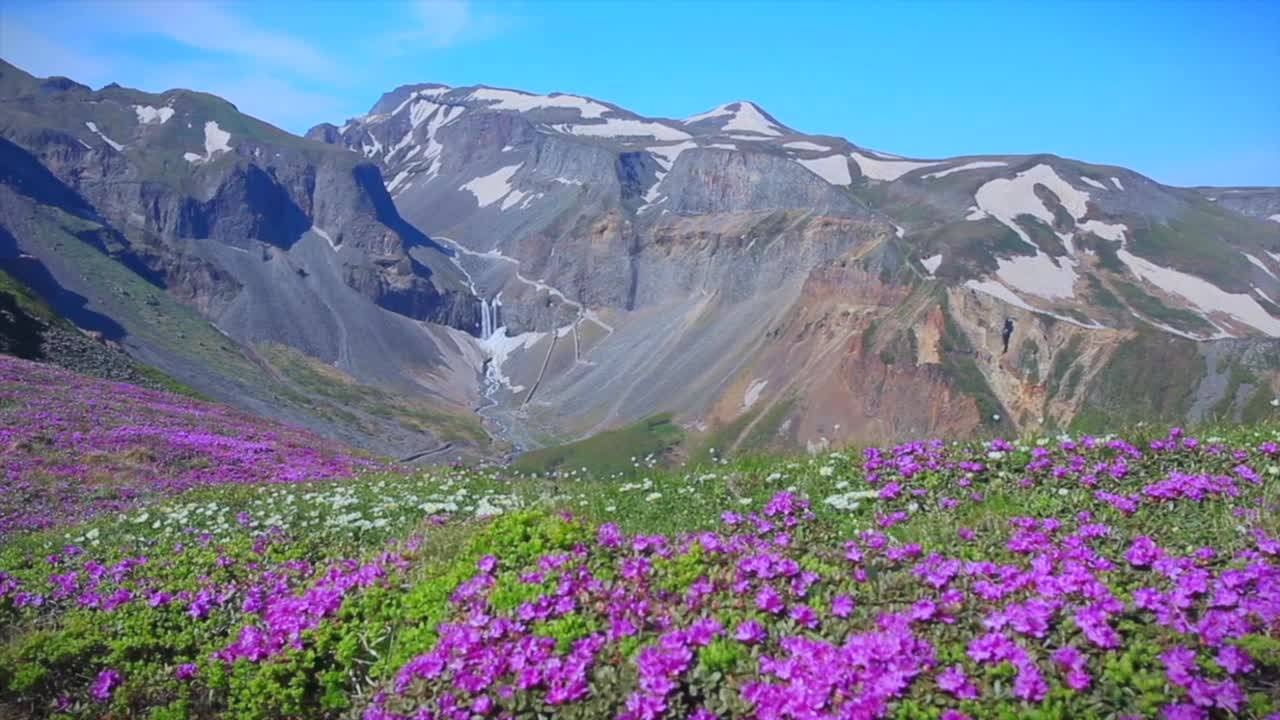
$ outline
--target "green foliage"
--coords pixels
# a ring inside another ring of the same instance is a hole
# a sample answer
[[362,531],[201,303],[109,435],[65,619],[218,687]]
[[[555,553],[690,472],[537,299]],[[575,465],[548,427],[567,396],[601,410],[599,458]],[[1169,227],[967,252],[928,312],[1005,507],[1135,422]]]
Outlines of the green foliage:
[[734,672],[743,660],[745,655],[742,645],[735,641],[722,638],[717,638],[699,651],[698,660],[701,667],[708,672],[724,674]]
[[587,474],[598,477],[633,474],[637,460],[650,455],[663,457],[680,444],[684,437],[683,430],[673,422],[671,414],[655,415],[623,428],[597,434],[583,440],[555,447],[535,450],[521,454],[513,465],[514,470],[526,473],[546,473],[558,470],[584,470]]

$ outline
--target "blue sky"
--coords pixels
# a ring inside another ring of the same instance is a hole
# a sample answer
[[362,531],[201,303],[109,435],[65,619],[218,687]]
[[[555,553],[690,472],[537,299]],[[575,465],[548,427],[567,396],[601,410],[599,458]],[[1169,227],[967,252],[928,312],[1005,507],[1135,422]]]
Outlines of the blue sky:
[[1170,184],[1280,185],[1280,2],[903,2],[889,3],[832,2],[551,0],[490,2],[445,0],[352,3],[196,2],[177,0],[5,0],[0,7],[0,56],[38,75],[64,74],[96,87],[114,81],[152,91],[186,86],[222,95],[248,112],[294,132],[364,113],[382,93],[402,83],[484,84],[543,92],[561,91],[597,97],[650,116],[683,117],[735,99],[752,99],[784,123],[802,131],[843,136],[865,147],[916,157],[1008,152],[1049,152],[1095,162],[1124,165]]

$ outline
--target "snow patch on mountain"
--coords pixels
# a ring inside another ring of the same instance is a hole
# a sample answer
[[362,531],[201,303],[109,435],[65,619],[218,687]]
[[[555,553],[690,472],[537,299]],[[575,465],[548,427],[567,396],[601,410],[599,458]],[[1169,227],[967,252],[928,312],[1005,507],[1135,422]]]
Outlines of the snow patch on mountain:
[[485,207],[499,200],[512,191],[511,178],[524,163],[518,164],[501,168],[487,175],[478,177],[462,185],[460,189],[470,192],[475,196],[480,207]]
[[725,131],[750,132],[773,136],[782,135],[781,128],[769,120],[757,106],[749,102],[739,102],[738,107],[731,120],[721,128]]
[[848,166],[848,157],[841,155],[835,155],[816,159],[801,159],[795,160],[807,169],[833,185],[847,186],[853,181]]
[[764,389],[768,385],[768,381],[763,379],[754,379],[744,394],[742,408],[744,410],[748,409],[756,403]]
[[943,254],[938,254],[921,260],[921,263],[931,276],[934,274],[940,265],[943,259]]
[[137,121],[141,124],[150,124],[154,123],[163,124],[169,120],[174,115],[175,111],[172,107],[165,107],[157,108],[150,106],[133,105],[137,117]]
[[1058,314],[1032,306],[1011,290],[998,282],[990,280],[967,280],[964,287],[990,295],[1015,307],[1028,311],[1051,317],[1063,322],[1089,329],[1105,329],[1106,326],[1091,320],[1087,322],[1082,322],[1075,318]]
[[402,170],[395,176],[391,182],[387,184],[387,188],[388,192],[392,192],[411,176],[411,171],[407,170]]
[[1243,253],[1246,258],[1254,265],[1258,267],[1273,278],[1277,278],[1275,274],[1262,260],[1249,253]]
[[791,149],[818,151],[827,151],[831,149],[829,147],[806,141],[794,141],[783,144],[783,147]]
[[205,122],[204,131],[204,140],[205,154],[201,155],[191,152],[187,152],[183,154],[184,159],[191,163],[210,162],[215,154],[232,150],[229,142],[231,137],[230,133],[221,129],[216,121]]
[[1112,176],[1111,180],[1118,190],[1124,191],[1124,187],[1119,179],[1119,178]]
[[95,134],[110,146],[118,152],[123,150],[123,145],[119,144],[108,137],[102,132],[98,128],[94,122],[86,122],[85,124],[88,129]]
[[939,171],[926,174],[922,176],[925,179],[934,179],[941,178],[954,173],[969,170],[999,167],[1007,166],[1007,163],[1002,161],[975,161],[969,163]]
[[785,129],[770,120],[760,108],[753,103],[746,101],[739,101],[719,106],[711,110],[683,119],[684,125],[721,117],[730,118],[720,127],[721,131],[728,133],[742,132],[768,136],[781,136]]
[[1090,220],[1076,224],[1079,230],[1085,232],[1090,232],[1105,239],[1116,241],[1123,243],[1125,242],[1125,233],[1127,226],[1120,224],[1113,224],[1095,220]]
[[1080,180],[1086,184],[1101,190],[1110,190],[1107,186],[1097,180],[1081,175]]
[[[1024,230],[1015,220],[1020,215],[1030,215],[1053,227],[1055,214],[1035,192],[1035,185],[1042,185],[1054,193],[1073,219],[1078,221],[1087,214],[1090,195],[1086,192],[1075,188],[1058,175],[1052,167],[1046,164],[1039,164],[1010,178],[997,178],[983,184],[974,194],[978,207],[1010,228],[1025,241],[1034,245]],[[1127,226],[1094,220],[1078,223],[1079,230],[1092,233],[1107,239],[1124,242]],[[1058,233],[1068,247],[1072,248],[1070,236]]]
[[1044,253],[1039,253],[1034,256],[1016,256],[1012,258],[997,258],[998,268],[996,275],[1008,285],[1025,293],[1038,296],[1049,300],[1074,297],[1074,286],[1078,277],[1075,271],[1075,261],[1068,257],[1060,257],[1055,259]]
[[606,118],[603,123],[592,123],[562,124],[554,127],[558,131],[581,136],[598,137],[652,137],[657,140],[668,141],[688,140],[692,135],[661,123],[637,119],[617,118]]
[[327,241],[331,248],[336,251],[338,249],[338,245],[334,241],[330,234],[317,226],[313,225],[310,229],[317,235]]
[[653,155],[659,167],[654,185],[647,191],[644,197],[647,205],[655,202],[659,196],[658,189],[663,179],[670,170],[677,157],[686,150],[696,148],[697,144],[691,141],[687,141],[672,145],[659,145],[646,148],[649,153]]
[[216,121],[210,121],[205,123],[204,129],[205,133],[205,145],[206,157],[210,159],[215,153],[228,151],[232,148],[229,143],[231,136],[229,132],[221,129]]
[[488,102],[491,109],[508,110],[520,112],[541,109],[554,109],[559,108],[577,110],[584,119],[600,118],[606,112],[612,111],[610,107],[583,97],[563,94],[539,95],[517,91],[488,88],[479,88],[468,95],[468,99]]
[[1182,298],[1205,313],[1218,312],[1229,316],[1274,337],[1280,336],[1280,319],[1271,316],[1251,295],[1230,293],[1199,277],[1161,266],[1122,249],[1117,252],[1118,257],[1135,275],[1168,293]]
[[1008,288],[998,282],[990,280],[976,280],[972,279],[965,282],[965,287],[993,296],[1015,307],[1029,311],[1036,311],[1036,309]]
[[721,105],[709,111],[685,118],[682,122],[685,124],[690,124],[713,118],[735,114],[727,105]]
[[1269,216],[1268,220],[1274,221],[1280,223],[1280,214],[1276,214]]
[[523,191],[516,189],[512,189],[503,199],[499,209],[506,211],[511,207],[519,203],[526,198],[528,194]]
[[1082,218],[1087,212],[1088,193],[1078,190],[1064,180],[1048,164],[1040,164],[1019,173],[1013,178],[996,178],[982,185],[975,194],[978,206],[990,214],[1010,224],[1018,215],[1029,214],[1052,226],[1054,220],[1053,213],[1035,193],[1034,186],[1039,183],[1052,191],[1074,218]]
[[857,163],[863,175],[872,179],[888,182],[894,181],[903,175],[916,169],[938,165],[940,162],[928,162],[901,160],[889,160],[879,159],[853,151],[852,156]]
[[966,221],[979,221],[990,216],[985,211],[975,206],[968,209],[968,213],[965,218]]

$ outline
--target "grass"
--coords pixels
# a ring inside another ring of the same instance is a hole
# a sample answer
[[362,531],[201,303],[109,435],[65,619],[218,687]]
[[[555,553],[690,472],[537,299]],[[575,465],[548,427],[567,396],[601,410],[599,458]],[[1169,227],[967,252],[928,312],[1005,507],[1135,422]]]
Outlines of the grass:
[[17,307],[49,324],[66,322],[55,311],[23,284],[4,271],[0,269],[0,293],[12,298]]
[[[873,481],[858,452],[832,452],[813,457],[757,456],[674,470],[655,469],[642,480],[611,482],[577,473],[514,477],[502,470],[446,469],[372,473],[337,482],[201,488],[123,513],[0,541],[0,568],[27,588],[47,587],[90,557],[108,567],[145,553],[149,558],[126,583],[137,591],[195,592],[207,586],[234,589],[234,600],[203,619],[189,618],[184,600],[154,608],[141,598],[110,612],[76,605],[73,598],[26,610],[0,604],[0,716],[200,718],[357,717],[372,696],[391,687],[398,668],[439,642],[441,622],[458,622],[457,599],[485,555],[497,557],[493,611],[507,612],[556,586],[516,581],[525,567],[590,553],[592,574],[603,583],[617,583],[617,569],[592,543],[597,523],[612,522],[634,534],[724,532],[723,512],[756,510],[782,489],[810,499],[815,517],[772,550],[824,576],[809,597],[821,612],[836,586],[856,594],[858,611],[850,621],[851,633],[875,626],[877,614],[909,605],[920,591],[910,563],[867,562],[867,583],[852,585],[842,545],[896,510],[908,518],[883,532],[896,549],[918,542],[927,553],[1016,564],[1029,561],[1004,549],[1015,518],[1070,518],[1087,508],[1112,530],[1094,546],[1107,557],[1122,558],[1130,538],[1143,535],[1176,552],[1211,545],[1225,559],[1252,542],[1243,522],[1273,535],[1280,530],[1280,516],[1262,513],[1242,522],[1235,507],[1272,507],[1278,500],[1275,485],[1239,485],[1250,497],[1145,505],[1135,514],[1123,514],[1095,500],[1075,477],[1058,482],[1045,470],[1032,485],[1023,482],[1033,451],[1057,452],[1057,443],[1044,439],[1019,442],[1008,452],[992,453],[982,444],[948,444],[943,451],[952,459],[980,459],[986,468],[971,478],[950,465],[899,478],[890,465]],[[292,580],[297,567],[315,567],[282,594],[297,599],[323,570],[343,561],[372,562],[389,552],[401,565],[387,565],[386,581],[342,595],[335,611],[301,636],[301,645],[268,662],[225,665],[210,658],[259,617],[240,607],[260,586]],[[1106,671],[1109,655],[1093,649],[1097,694],[1056,695],[1050,701],[1074,703],[1063,712],[1037,714],[988,682],[976,717],[1093,717],[1084,704],[1099,702],[1122,677]],[[1132,493],[1175,470],[1225,473],[1234,460],[1187,451],[1132,460],[1128,478],[1102,481],[1117,492]],[[654,556],[655,582],[681,593],[703,573],[718,578],[716,554],[676,552]],[[606,670],[614,668],[629,689],[637,652],[657,642],[647,635],[605,658],[592,690],[604,705],[622,703]],[[986,616],[975,606],[931,636],[947,662],[964,662],[964,642]],[[595,605],[585,602],[564,619],[535,626],[564,652],[594,626]],[[732,701],[742,673],[754,673],[755,657],[730,654],[717,667],[733,681],[690,672],[688,683],[705,682]],[[86,690],[103,667],[120,667],[126,682],[109,705],[89,700]],[[1219,442],[1248,449],[1279,436],[1273,426],[1222,429]],[[1116,627],[1137,642],[1173,642],[1158,625],[1121,620]],[[1019,640],[1034,651],[1075,640],[1071,620],[1061,620],[1049,641]],[[191,661],[200,673],[191,685],[173,682],[175,667]],[[733,594],[724,594],[710,607],[728,619],[738,618]],[[1123,686],[1111,701],[1126,712],[1143,700]],[[1165,433],[1150,427],[1125,437],[1139,448]],[[930,681],[920,678],[900,709],[932,693]],[[899,498],[887,500],[883,491],[891,478],[908,485]],[[1261,473],[1280,472],[1273,457],[1251,458]],[[1138,586],[1126,578],[1112,584],[1122,601]],[[555,717],[613,717],[603,707]],[[85,557],[54,559],[68,543],[80,547]],[[814,638],[829,638],[837,623],[828,617]],[[731,701],[720,717],[751,717]],[[59,716],[53,708],[63,692],[74,702]],[[977,543],[957,542],[960,527],[976,532]],[[1157,698],[1164,703],[1178,694],[1163,687]],[[1119,564],[1107,578],[1135,572]],[[952,509],[941,502],[944,496],[963,499]],[[863,492],[854,504],[842,499],[852,491]],[[1261,718],[1266,712],[1249,710],[1239,717]],[[650,432],[670,421],[654,418]],[[1274,709],[1263,697],[1253,707]],[[980,490],[981,500],[962,500]]]
[[1252,235],[1244,220],[1200,197],[1193,208],[1167,223],[1132,227],[1133,239],[1130,246],[1134,253],[1155,263],[1201,276],[1228,292],[1249,292],[1249,263],[1237,249],[1231,246],[1233,240],[1248,238]]
[[[1154,330],[1143,329],[1119,346],[1094,379],[1086,405],[1071,426],[1074,431],[1096,432],[1106,428],[1144,422],[1168,422],[1184,417],[1192,402],[1199,382],[1207,370],[1203,357],[1192,348],[1185,347],[1193,342]],[[1159,372],[1152,372],[1151,360],[1154,356],[1162,359]]]
[[647,458],[662,459],[684,440],[684,432],[673,422],[670,414],[658,414],[622,428],[597,434],[582,440],[555,447],[535,450],[521,454],[512,467],[523,474],[578,471],[587,476],[598,478],[631,473],[637,464]]
[[178,303],[163,289],[151,283],[78,237],[76,233],[97,230],[100,226],[52,208],[42,207],[39,211],[43,216],[37,241],[51,248],[80,273],[89,284],[103,291],[104,301],[111,306],[113,316],[135,319],[129,326],[141,337],[178,355],[188,357],[228,378],[256,376],[260,371],[237,348],[194,310]]

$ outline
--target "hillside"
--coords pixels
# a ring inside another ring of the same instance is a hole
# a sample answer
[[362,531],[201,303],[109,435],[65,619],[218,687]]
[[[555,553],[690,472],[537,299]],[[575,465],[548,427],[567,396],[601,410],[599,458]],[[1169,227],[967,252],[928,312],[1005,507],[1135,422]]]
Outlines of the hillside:
[[[485,415],[499,433],[525,448],[619,428],[665,411],[692,435],[717,440],[724,447],[814,448],[915,437],[1041,431],[1147,420],[1196,422],[1254,417],[1276,390],[1280,227],[1267,213],[1275,189],[1174,189],[1127,169],[1044,154],[910,159],[792,128],[751,101],[733,102],[685,119],[644,117],[595,97],[428,84],[402,86],[383,96],[364,116],[313,129],[307,137],[343,146],[379,164],[403,216],[452,248],[484,307],[480,345],[488,356]],[[1170,378],[1134,371],[1132,357],[1166,356]],[[1012,347],[1002,348],[1004,320],[1013,319]]]
[[357,469],[375,465],[371,460],[338,448],[329,449],[321,438],[294,428],[264,421],[234,410],[184,396],[90,378],[46,365],[0,355],[0,455],[6,479],[0,506],[0,538],[22,531],[85,520],[106,513],[117,513],[198,487],[230,483],[295,482],[351,476]]
[[[182,88],[154,94],[111,85],[95,91],[66,78],[37,78],[0,61],[0,268],[30,288],[57,313],[207,396],[262,416],[305,426],[329,437],[392,456],[444,445],[449,428],[387,421],[362,407],[344,415],[331,412],[327,399],[309,393],[265,359],[263,349],[282,344],[340,372],[352,384],[393,392],[441,417],[471,416],[474,378],[456,382],[468,355],[453,327],[469,327],[476,312],[461,276],[443,250],[398,216],[376,167],[348,153],[299,138],[239,112],[231,102]],[[489,452],[490,439],[482,433],[478,442],[453,443],[465,455]]]
[[969,443],[920,442],[808,457],[762,457],[668,472],[646,469],[622,481],[513,477],[493,468],[350,472],[358,462],[307,435],[254,423],[235,413],[168,395],[72,378],[47,366],[4,360],[5,533],[0,539],[0,716],[39,718],[408,718],[412,717],[711,718],[1274,718],[1280,710],[1280,508],[1276,508],[1280,432],[1271,426],[1241,427],[1211,435],[1148,429],[1118,437],[1061,436]]

